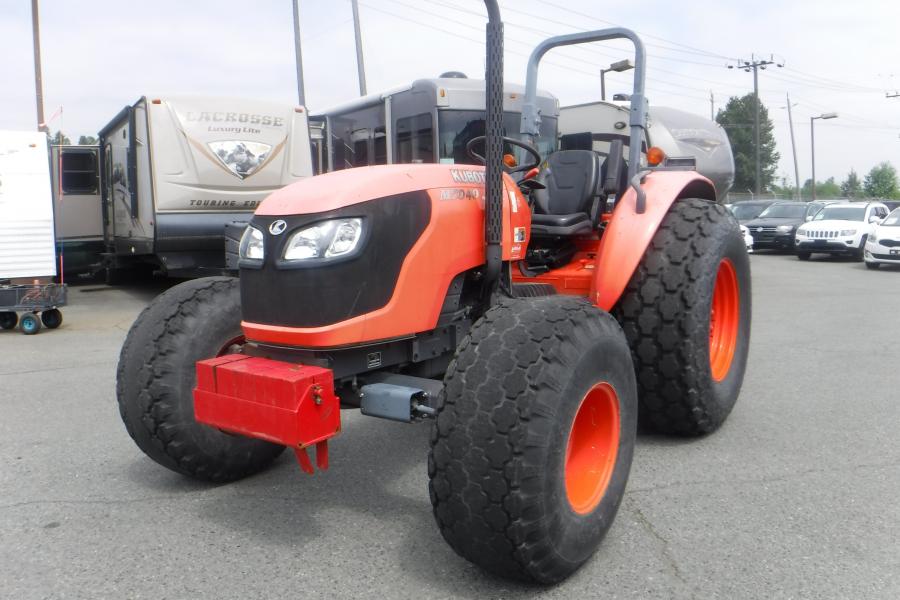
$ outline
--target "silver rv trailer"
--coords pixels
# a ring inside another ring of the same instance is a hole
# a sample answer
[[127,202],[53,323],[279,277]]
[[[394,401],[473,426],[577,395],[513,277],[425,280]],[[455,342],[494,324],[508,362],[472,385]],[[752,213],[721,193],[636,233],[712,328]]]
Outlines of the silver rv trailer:
[[98,146],[56,145],[50,147],[50,158],[54,213],[56,220],[56,239],[60,254],[61,267],[66,274],[90,273],[99,267],[104,248],[99,159],[99,150]]
[[[669,107],[651,106],[649,110],[648,127],[642,151],[651,146],[659,147],[670,157],[691,157],[695,159],[696,170],[714,183],[718,197],[721,201],[732,185],[734,177],[734,164],[731,146],[726,133],[720,125],[704,117]],[[596,102],[561,108],[559,117],[560,149],[591,149],[606,154],[612,140],[621,139],[624,145],[628,145],[629,110],[627,106],[606,102]]]
[[[471,163],[464,147],[470,139],[484,134],[485,84],[483,80],[469,79],[459,73],[449,73],[437,78],[416,80],[409,85],[361,98],[340,106],[317,113],[310,119],[323,130],[319,141],[314,140],[314,150],[318,173],[368,165],[419,162],[430,163]],[[557,147],[558,100],[548,92],[538,91],[538,102],[542,112],[541,130],[536,142],[539,152],[547,154]],[[517,139],[524,92],[524,86],[506,83],[504,87],[504,135]],[[522,151],[509,148],[507,152],[517,154]]]
[[226,224],[248,221],[259,202],[268,194],[300,178],[312,175],[309,131],[306,108],[265,101],[206,97],[143,97],[133,105],[127,106],[99,133],[99,147],[105,252],[104,257],[108,273],[139,265],[150,265],[170,275],[195,275],[223,270],[224,266]]

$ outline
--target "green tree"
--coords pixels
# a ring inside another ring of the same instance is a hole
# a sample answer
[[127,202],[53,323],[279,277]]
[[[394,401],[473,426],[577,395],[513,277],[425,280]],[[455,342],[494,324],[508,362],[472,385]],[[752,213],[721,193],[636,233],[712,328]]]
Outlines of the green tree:
[[867,196],[874,198],[878,198],[887,199],[900,197],[900,188],[898,188],[897,170],[889,162],[882,162],[871,169],[865,178],[864,185],[864,189]]
[[[741,97],[731,97],[724,108],[717,113],[716,120],[726,131],[730,140],[734,157],[735,169],[734,191],[754,190],[755,186],[756,161],[754,127],[755,99],[752,93]],[[769,189],[775,180],[775,174],[779,158],[773,133],[773,124],[769,117],[767,108],[760,102],[760,155],[761,187],[763,191]]]
[[70,138],[58,130],[51,138],[51,145],[70,145],[71,143]]
[[[832,199],[841,197],[842,193],[841,188],[835,181],[832,176],[823,182],[820,181],[816,183],[816,199]],[[812,187],[812,183],[811,179],[807,179],[804,183],[802,190],[803,197],[807,199],[811,198]]]
[[851,169],[846,180],[843,181],[840,186],[842,195],[848,198],[857,198],[863,196],[863,192],[862,183],[854,169]]
[[97,138],[93,136],[89,136],[81,135],[78,141],[78,145],[96,145],[98,142]]

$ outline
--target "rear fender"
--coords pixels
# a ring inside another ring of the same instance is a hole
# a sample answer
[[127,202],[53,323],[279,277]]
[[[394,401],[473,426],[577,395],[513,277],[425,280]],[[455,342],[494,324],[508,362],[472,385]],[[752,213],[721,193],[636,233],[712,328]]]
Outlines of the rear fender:
[[590,296],[591,302],[607,312],[616,304],[640,262],[655,233],[674,202],[681,198],[699,198],[716,201],[715,189],[710,180],[692,171],[657,171],[647,175],[642,186],[647,195],[645,212],[641,214],[636,213],[636,193],[631,187],[619,200],[600,242]]

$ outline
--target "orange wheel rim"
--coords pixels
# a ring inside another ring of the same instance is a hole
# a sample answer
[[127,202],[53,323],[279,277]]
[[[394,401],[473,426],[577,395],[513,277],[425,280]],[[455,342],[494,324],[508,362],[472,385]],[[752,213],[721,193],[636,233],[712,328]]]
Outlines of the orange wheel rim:
[[607,488],[616,464],[620,431],[618,395],[610,384],[603,382],[592,387],[582,400],[569,433],[565,458],[565,483],[567,498],[573,510],[580,515],[590,513],[599,503]]
[[725,379],[729,372],[732,364],[738,339],[740,318],[740,297],[738,281],[735,269],[731,261],[726,258],[721,261],[717,274],[714,288],[710,314],[710,363],[712,376],[715,381],[719,382]]

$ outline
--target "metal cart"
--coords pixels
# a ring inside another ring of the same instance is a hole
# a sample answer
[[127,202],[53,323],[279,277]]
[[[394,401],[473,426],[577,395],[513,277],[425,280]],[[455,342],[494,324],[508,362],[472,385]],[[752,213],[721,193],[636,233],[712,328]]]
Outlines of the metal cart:
[[[59,307],[64,306],[67,300],[67,288],[66,284],[47,283],[45,284],[36,284],[0,285],[0,328],[7,330],[14,329],[18,323],[22,332],[27,335],[32,335],[38,333],[43,325],[51,330],[61,326],[63,318]],[[23,313],[20,318],[19,313]]]

